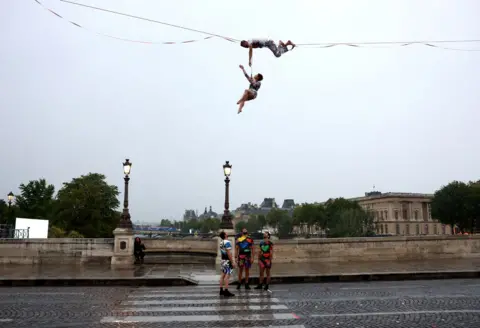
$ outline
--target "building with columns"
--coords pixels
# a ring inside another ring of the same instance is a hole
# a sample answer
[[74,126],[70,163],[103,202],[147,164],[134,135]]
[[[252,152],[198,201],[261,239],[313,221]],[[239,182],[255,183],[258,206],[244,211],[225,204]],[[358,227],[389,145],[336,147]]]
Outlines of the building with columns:
[[432,218],[430,205],[433,195],[431,194],[391,192],[383,193],[375,191],[365,193],[366,196],[348,199],[356,201],[366,210],[374,214],[375,222],[376,234],[405,235],[441,235],[452,234],[452,229],[449,225],[445,225]]

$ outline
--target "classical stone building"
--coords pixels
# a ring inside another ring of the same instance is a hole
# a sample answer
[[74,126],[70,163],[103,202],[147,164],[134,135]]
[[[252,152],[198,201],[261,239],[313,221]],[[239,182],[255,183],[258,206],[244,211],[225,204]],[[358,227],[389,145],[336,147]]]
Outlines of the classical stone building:
[[198,219],[198,217],[195,210],[191,209],[186,209],[185,212],[183,216],[183,220],[186,221],[193,219]]
[[365,209],[373,213],[375,221],[376,230],[377,234],[404,235],[441,235],[452,234],[451,226],[442,224],[432,218],[431,213],[430,205],[433,195],[431,194],[390,192],[384,193],[374,191],[366,193],[364,197],[351,198],[350,200],[356,201]]
[[209,209],[209,211],[207,211],[207,207],[205,207],[204,213],[199,216],[198,218],[199,220],[203,220],[209,218],[220,218],[218,214],[212,210],[212,206],[210,206]]
[[296,205],[293,199],[286,199],[284,200],[281,208],[279,208],[277,203],[275,202],[275,198],[264,198],[260,206],[256,204],[248,203],[243,204],[235,210],[234,220],[234,224],[240,221],[247,221],[253,215],[266,215],[274,208],[278,208],[286,211],[291,215],[293,214],[293,210]]

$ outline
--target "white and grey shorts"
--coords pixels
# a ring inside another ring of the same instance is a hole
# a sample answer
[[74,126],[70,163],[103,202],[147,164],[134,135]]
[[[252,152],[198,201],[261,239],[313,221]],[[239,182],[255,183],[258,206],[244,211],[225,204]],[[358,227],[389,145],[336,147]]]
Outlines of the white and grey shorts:
[[277,57],[279,57],[288,51],[287,47],[285,46],[280,46],[282,45],[277,46],[273,40],[269,40],[265,42],[265,47],[266,47],[271,50],[273,54]]

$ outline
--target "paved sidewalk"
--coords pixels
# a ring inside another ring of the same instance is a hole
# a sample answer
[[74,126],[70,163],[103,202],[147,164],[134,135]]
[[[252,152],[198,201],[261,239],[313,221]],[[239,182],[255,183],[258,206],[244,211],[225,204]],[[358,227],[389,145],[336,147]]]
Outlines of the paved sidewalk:
[[[126,268],[97,265],[83,266],[61,265],[5,265],[0,266],[0,286],[25,285],[143,285],[161,286],[182,285],[212,285],[218,282],[220,274],[218,266],[193,264],[185,265],[138,265]],[[273,283],[289,283],[335,281],[390,280],[438,279],[459,278],[480,278],[480,259],[476,260],[457,259],[459,260],[391,261],[347,263],[326,263],[274,264],[272,271]],[[258,281],[258,268],[255,264],[251,269],[252,285]],[[236,278],[236,269],[233,275],[234,282]]]

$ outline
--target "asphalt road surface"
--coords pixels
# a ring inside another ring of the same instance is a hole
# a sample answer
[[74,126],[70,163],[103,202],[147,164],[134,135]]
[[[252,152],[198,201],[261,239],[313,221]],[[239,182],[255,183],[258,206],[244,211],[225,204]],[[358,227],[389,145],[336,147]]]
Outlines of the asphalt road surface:
[[375,328],[399,327],[432,328],[480,327],[480,280],[436,280],[428,281],[345,283],[281,285],[272,285],[270,292],[248,291],[231,289],[237,296],[227,299],[219,297],[217,287],[175,287],[169,288],[139,287],[26,287],[0,288],[0,328],[23,327],[35,328],[84,327],[100,328],[119,327],[169,327],[176,328],[227,327],[322,328],[336,327]]

